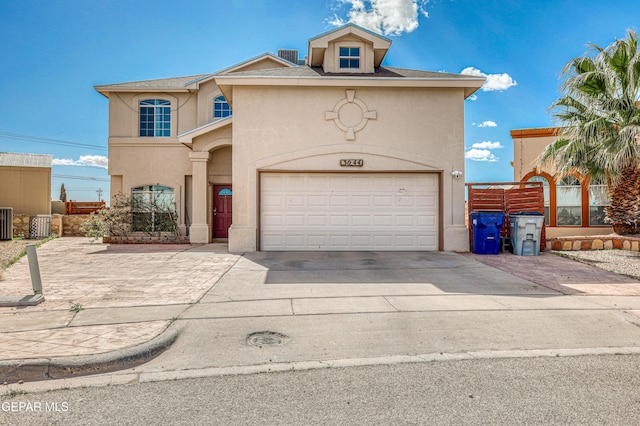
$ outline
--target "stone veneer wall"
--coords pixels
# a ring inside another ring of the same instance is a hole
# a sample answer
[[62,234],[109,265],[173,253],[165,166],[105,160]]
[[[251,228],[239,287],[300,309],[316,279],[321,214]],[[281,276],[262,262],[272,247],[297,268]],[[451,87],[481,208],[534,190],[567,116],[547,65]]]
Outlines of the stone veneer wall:
[[30,228],[29,230],[30,222],[30,215],[18,214],[13,214],[13,237],[19,237],[28,238],[30,234]]
[[551,239],[547,239],[547,247],[553,250],[573,251],[590,250],[616,249],[640,252],[640,237],[623,236],[613,235],[580,237],[559,237]]
[[[59,236],[74,237],[82,237],[86,235],[79,229],[82,223],[90,217],[89,215],[67,215],[53,214],[51,217],[51,233]],[[28,238],[30,234],[30,228],[29,230],[31,215],[17,214],[13,216],[13,236]]]
[[62,224],[62,234],[58,236],[75,237],[84,237],[86,233],[80,231],[80,227],[84,221],[89,219],[92,216],[88,215],[52,215],[55,216],[60,216]]
[[112,236],[103,238],[103,243],[118,244],[189,244],[189,236],[177,236],[173,234],[169,234],[157,236],[151,236],[141,233],[135,233],[129,236]]

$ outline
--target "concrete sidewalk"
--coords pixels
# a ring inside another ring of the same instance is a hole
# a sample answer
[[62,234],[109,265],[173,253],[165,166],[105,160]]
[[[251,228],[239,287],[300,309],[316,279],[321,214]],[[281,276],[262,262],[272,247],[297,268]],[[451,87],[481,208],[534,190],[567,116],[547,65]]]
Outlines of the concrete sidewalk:
[[[107,371],[140,365],[134,370],[123,370],[120,376],[147,374],[154,377],[183,377],[187,372],[245,368],[266,370],[306,362],[327,364],[339,360],[386,360],[433,354],[512,353],[519,351],[598,351],[610,349],[634,354],[640,339],[640,330],[635,324],[640,307],[640,282],[547,253],[537,257],[460,255],[451,253],[253,253],[241,256],[227,254],[225,245],[113,245],[91,244],[84,238],[60,238],[44,244],[38,251],[46,301],[36,307],[0,308],[0,381],[36,380]],[[6,280],[0,283],[0,296],[30,291],[27,260],[23,259],[5,272]]]

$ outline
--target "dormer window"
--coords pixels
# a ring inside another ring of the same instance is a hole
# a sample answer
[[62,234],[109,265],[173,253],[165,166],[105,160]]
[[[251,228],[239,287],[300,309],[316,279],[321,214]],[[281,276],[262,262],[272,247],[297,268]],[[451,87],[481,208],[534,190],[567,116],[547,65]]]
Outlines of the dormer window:
[[339,47],[339,65],[340,69],[360,69],[360,47]]
[[224,96],[219,96],[214,99],[213,108],[213,114],[214,118],[225,118],[231,116],[231,109]]

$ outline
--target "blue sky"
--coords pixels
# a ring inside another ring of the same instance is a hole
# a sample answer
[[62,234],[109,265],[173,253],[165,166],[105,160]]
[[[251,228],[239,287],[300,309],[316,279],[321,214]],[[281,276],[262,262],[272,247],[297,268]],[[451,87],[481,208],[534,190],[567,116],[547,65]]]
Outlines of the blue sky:
[[275,53],[279,48],[298,49],[304,57],[308,39],[349,21],[387,35],[394,42],[383,65],[457,73],[483,73],[491,83],[466,102],[465,144],[467,152],[465,180],[469,182],[508,181],[513,180],[511,130],[554,125],[547,108],[558,97],[559,71],[572,58],[586,53],[588,42],[606,46],[616,38],[624,38],[627,29],[638,29],[640,0],[595,1],[587,0],[520,1],[498,0],[263,0],[99,0],[0,0],[0,89],[0,152],[44,153],[53,155],[52,198],[57,198],[63,181],[70,199],[91,200],[110,196],[107,170],[108,100],[94,90],[94,85],[199,74],[214,72],[266,52]]

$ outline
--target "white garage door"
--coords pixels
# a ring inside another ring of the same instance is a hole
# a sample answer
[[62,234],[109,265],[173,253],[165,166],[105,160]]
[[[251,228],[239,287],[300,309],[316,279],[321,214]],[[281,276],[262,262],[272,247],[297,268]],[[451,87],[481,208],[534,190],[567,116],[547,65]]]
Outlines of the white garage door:
[[322,251],[339,250],[438,250],[438,175],[430,173],[261,173],[260,240],[261,250],[318,250]]

